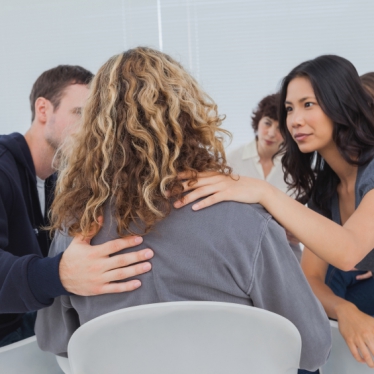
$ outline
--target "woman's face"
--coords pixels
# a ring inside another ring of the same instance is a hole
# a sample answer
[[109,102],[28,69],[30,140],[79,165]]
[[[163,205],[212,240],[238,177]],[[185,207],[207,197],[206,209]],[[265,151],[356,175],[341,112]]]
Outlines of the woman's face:
[[323,111],[316,99],[310,80],[305,77],[297,77],[290,81],[288,86],[285,104],[287,115],[287,127],[291,135],[297,144],[301,152],[306,153],[316,151],[320,152],[334,145],[333,138],[333,122]]
[[257,141],[261,148],[265,150],[272,151],[272,154],[275,154],[279,149],[280,144],[284,141],[280,133],[279,128],[279,122],[266,116],[261,118],[258,125],[257,135],[258,139]]

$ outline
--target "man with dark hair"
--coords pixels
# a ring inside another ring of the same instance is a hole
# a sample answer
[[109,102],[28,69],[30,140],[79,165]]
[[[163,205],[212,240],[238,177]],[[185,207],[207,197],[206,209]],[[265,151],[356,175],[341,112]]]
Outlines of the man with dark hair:
[[128,253],[112,257],[112,253],[138,244],[143,240],[137,237],[115,240],[99,246],[90,246],[90,238],[77,237],[62,255],[47,258],[50,242],[49,233],[41,228],[48,225],[47,214],[53,198],[54,180],[52,162],[57,149],[68,135],[73,131],[89,93],[89,84],[94,74],[81,67],[62,65],[45,72],[37,79],[31,91],[30,100],[32,115],[32,125],[24,136],[17,133],[0,136],[0,347],[28,337],[34,334],[35,311],[52,304],[55,297],[72,293],[84,296],[107,293],[130,291],[140,287],[140,281],[114,282],[148,271],[151,267],[149,263],[127,266],[150,259],[154,253],[148,249],[141,252]]

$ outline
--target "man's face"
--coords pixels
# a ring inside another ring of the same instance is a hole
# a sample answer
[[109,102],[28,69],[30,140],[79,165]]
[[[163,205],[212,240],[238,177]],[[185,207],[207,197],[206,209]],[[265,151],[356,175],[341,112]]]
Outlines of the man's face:
[[48,113],[45,131],[45,138],[48,144],[55,150],[61,145],[65,138],[73,132],[81,116],[82,111],[89,94],[89,89],[87,85],[78,84],[74,84],[68,86],[64,91],[60,104],[56,110],[54,110],[52,105],[49,113]]

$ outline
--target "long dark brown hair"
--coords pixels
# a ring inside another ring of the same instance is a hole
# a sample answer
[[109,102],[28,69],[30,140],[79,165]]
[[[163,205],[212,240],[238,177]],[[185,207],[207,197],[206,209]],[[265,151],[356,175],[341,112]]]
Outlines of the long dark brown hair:
[[339,182],[338,177],[318,152],[302,153],[287,128],[285,102],[289,83],[296,77],[305,77],[309,79],[313,88],[318,103],[324,112],[333,122],[333,139],[342,157],[350,164],[360,166],[367,164],[374,158],[374,118],[372,105],[373,101],[362,86],[357,72],[352,63],[341,57],[333,55],[324,55],[302,63],[293,69],[283,80],[280,92],[279,128],[284,140],[280,153],[284,153],[282,162],[285,173],[285,180],[291,189],[295,190],[297,200],[303,203],[311,202],[324,214],[331,217],[330,203]]

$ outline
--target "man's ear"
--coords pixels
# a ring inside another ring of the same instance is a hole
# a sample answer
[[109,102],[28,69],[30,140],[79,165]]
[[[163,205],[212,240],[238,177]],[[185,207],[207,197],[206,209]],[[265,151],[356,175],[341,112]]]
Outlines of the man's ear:
[[35,102],[35,119],[39,122],[43,124],[47,122],[48,117],[48,113],[51,105],[50,101],[42,97],[39,97]]

